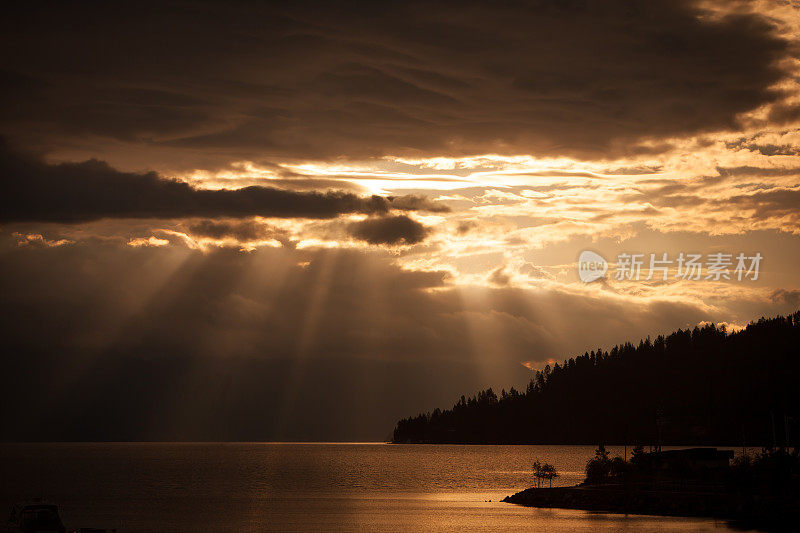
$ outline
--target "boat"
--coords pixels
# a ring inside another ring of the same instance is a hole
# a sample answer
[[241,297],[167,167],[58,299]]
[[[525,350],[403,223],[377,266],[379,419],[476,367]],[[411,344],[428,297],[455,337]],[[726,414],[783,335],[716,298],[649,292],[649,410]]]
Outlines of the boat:
[[6,524],[2,531],[9,533],[13,532],[36,533],[66,533],[66,529],[62,522],[59,514],[58,507],[54,504],[41,501],[33,501],[14,505],[10,515]]

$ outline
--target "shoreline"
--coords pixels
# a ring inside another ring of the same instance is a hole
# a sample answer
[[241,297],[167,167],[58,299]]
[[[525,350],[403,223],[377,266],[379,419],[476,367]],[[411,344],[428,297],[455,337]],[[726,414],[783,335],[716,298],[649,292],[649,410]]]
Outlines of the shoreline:
[[621,485],[605,486],[576,485],[571,487],[529,488],[507,497],[500,501],[530,507],[571,509],[618,514],[634,514],[664,516],[704,517],[726,520],[754,527],[764,527],[771,530],[783,530],[797,526],[800,522],[800,507],[791,496],[754,495],[717,492],[642,489],[638,490]]

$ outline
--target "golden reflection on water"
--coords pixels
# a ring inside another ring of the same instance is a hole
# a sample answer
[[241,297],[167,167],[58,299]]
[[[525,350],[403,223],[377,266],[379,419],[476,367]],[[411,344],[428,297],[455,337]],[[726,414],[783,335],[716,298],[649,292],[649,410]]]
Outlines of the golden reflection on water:
[[[725,523],[706,519],[611,515],[568,510],[526,508],[500,502],[501,498],[531,485],[530,465],[536,458],[554,464],[562,476],[554,484],[570,485],[583,479],[583,465],[593,453],[592,446],[444,446],[362,444],[166,444],[48,444],[0,445],[0,475],[5,482],[0,487],[0,504],[9,508],[13,501],[43,495],[60,505],[66,527],[116,527],[121,531],[380,531],[671,531],[690,532],[729,529]],[[610,447],[612,454],[622,453],[622,448]]]

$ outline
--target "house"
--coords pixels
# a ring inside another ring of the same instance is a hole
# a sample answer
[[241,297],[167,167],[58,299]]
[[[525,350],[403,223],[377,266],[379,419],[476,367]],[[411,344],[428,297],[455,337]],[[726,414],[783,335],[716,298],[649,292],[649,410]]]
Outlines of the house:
[[727,468],[735,453],[730,450],[719,450],[715,448],[690,448],[688,449],[661,451],[648,454],[648,460],[652,468],[659,470],[667,470],[673,472],[694,472],[708,470],[719,470]]

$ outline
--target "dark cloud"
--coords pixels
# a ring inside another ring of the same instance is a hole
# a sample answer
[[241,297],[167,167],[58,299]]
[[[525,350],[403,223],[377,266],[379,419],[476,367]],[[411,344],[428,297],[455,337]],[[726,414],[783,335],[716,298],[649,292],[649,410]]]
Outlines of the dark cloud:
[[[726,148],[734,150],[739,149],[745,149],[768,156],[783,155],[795,156],[800,155],[800,150],[798,147],[788,144],[781,145],[769,143],[759,142],[757,138],[742,138],[729,142],[725,142]],[[768,169],[773,171],[779,169]]]
[[761,177],[800,176],[800,169],[795,168],[769,167],[743,166],[737,167],[716,167],[720,175],[720,178],[710,177],[705,177],[704,180],[717,180],[719,181],[733,177]]
[[456,228],[456,233],[459,235],[465,235],[471,231],[479,227],[478,221],[472,220],[464,220],[459,222]]
[[[727,214],[744,210],[750,211],[748,221],[761,221],[782,218],[785,230],[793,230],[797,227],[800,204],[800,188],[796,187],[791,188],[763,181],[734,184],[725,195],[719,193],[711,194],[705,189],[710,185],[718,185],[733,178],[755,178],[770,176],[791,176],[798,175],[798,169],[772,168],[736,167],[734,168],[719,168],[720,176],[705,176],[689,181],[663,179],[647,181],[649,185],[659,185],[651,189],[637,189],[636,193],[621,194],[621,199],[626,202],[645,202],[652,205],[639,212],[645,215],[657,215],[660,211],[654,207],[666,207],[687,210],[702,207],[705,213],[723,212]],[[625,209],[596,216],[596,221],[622,213],[636,213]]]
[[800,105],[796,104],[779,104],[772,107],[769,114],[768,118],[770,122],[778,124],[785,124],[795,122],[800,118]]
[[[534,0],[510,3],[496,2],[232,2],[29,4],[5,15],[0,23],[0,43],[7,52],[0,63],[0,90],[9,104],[0,113],[0,127],[20,140],[90,154],[100,139],[120,161],[126,149],[143,148],[176,165],[186,165],[185,152],[197,160],[359,158],[392,154],[456,155],[492,152],[590,156],[661,151],[670,147],[652,139],[737,126],[736,115],[779,98],[770,88],[786,74],[778,65],[788,49],[765,17],[739,12],[725,16],[707,16],[689,0],[653,0],[648,2]],[[775,110],[781,120],[797,114],[794,108]]]
[[372,244],[386,244],[390,245],[415,244],[423,241],[430,234],[430,229],[424,225],[404,215],[396,216],[374,217],[349,224],[348,229],[349,235]]
[[770,299],[775,303],[779,305],[784,305],[795,309],[800,307],[800,290],[796,289],[777,289],[770,294]]
[[505,272],[505,267],[501,266],[496,269],[490,273],[489,277],[489,281],[496,285],[505,286],[509,284],[511,280],[510,276]]
[[15,153],[6,144],[0,144],[0,222],[15,222],[34,221],[75,223],[107,218],[258,217],[333,218],[346,213],[384,214],[392,210],[430,209],[439,211],[448,209],[418,196],[385,198],[380,196],[364,197],[342,191],[305,192],[258,186],[251,186],[233,190],[206,190],[194,188],[185,182],[165,178],[154,172],[144,173],[121,172],[101,161],[94,160],[78,163],[49,164],[40,159]]
[[363,194],[368,192],[367,188],[358,184],[343,179],[311,177],[281,178],[272,178],[266,179],[262,177],[244,176],[221,179],[217,181],[211,180],[211,184],[217,184],[224,188],[240,188],[250,186],[269,186],[277,188],[298,191],[343,191]]
[[281,242],[288,242],[289,238],[288,233],[264,223],[253,220],[211,220],[207,219],[197,221],[188,225],[189,232],[196,236],[208,237],[215,239],[233,238],[241,242],[246,242],[270,239],[275,239]]
[[436,213],[445,213],[450,211],[449,207],[442,203],[434,201],[425,196],[410,194],[401,196],[388,196],[387,199],[391,208],[400,210],[413,211],[426,211]]
[[782,145],[766,144],[764,145],[754,146],[749,149],[756,151],[764,155],[768,156],[783,155],[796,156],[800,155],[800,148],[790,145]]
[[746,195],[738,195],[714,202],[718,206],[734,206],[739,209],[753,210],[753,218],[760,220],[775,217],[784,217],[787,228],[795,228],[800,220],[800,189],[787,189],[778,188]]

